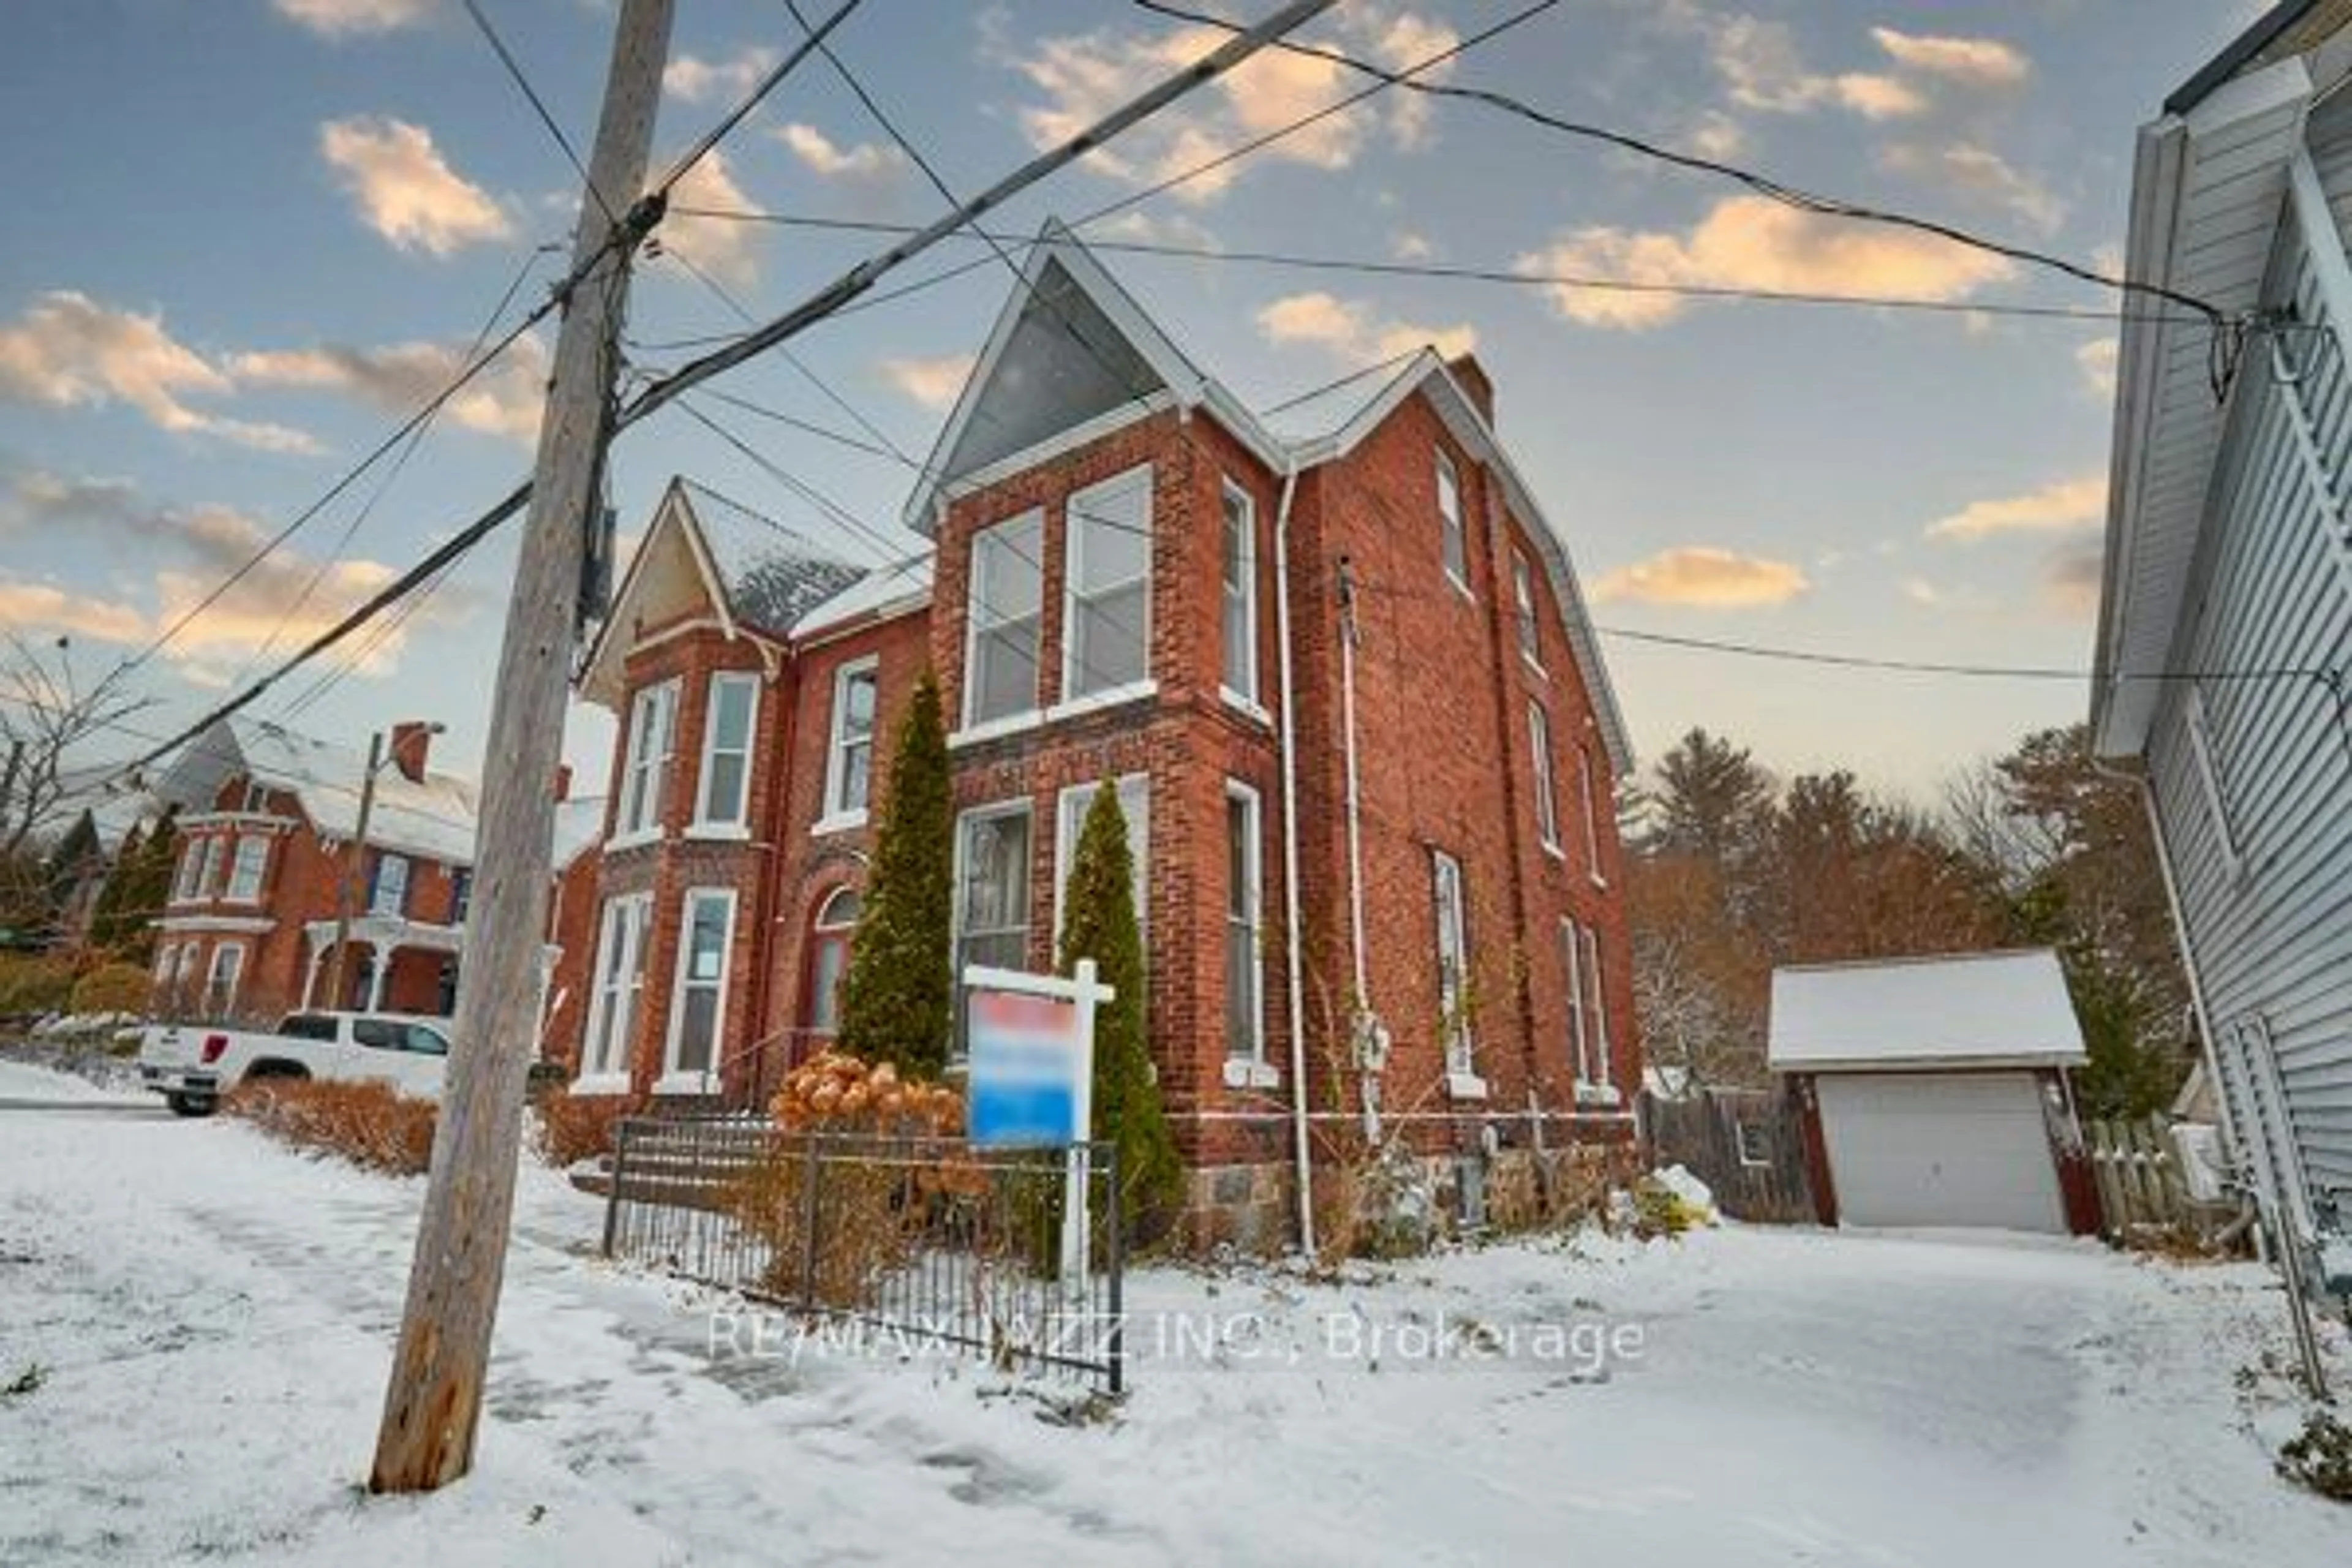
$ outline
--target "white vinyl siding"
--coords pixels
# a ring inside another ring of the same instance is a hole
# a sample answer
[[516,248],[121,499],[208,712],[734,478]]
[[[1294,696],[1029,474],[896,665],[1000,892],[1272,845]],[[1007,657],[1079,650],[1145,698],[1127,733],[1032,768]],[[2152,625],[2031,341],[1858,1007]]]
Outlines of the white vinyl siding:
[[959,820],[956,862],[955,944],[957,975],[974,964],[1017,970],[1026,967],[1028,934],[1031,819],[1026,803],[986,807],[965,813]]
[[1474,1072],[1475,1049],[1470,1017],[1470,994],[1465,885],[1461,867],[1453,856],[1433,849],[1434,948],[1438,983],[1438,1022],[1448,1074],[1465,1078]]
[[226,895],[229,901],[250,904],[258,902],[269,852],[269,841],[267,837],[247,835],[236,838]]
[[2242,879],[2244,868],[2235,828],[2231,823],[2228,796],[2215,752],[2202,694],[2193,684],[2189,690],[2186,708],[2188,735],[2201,794],[2228,879],[2234,884]]
[[1258,680],[1255,515],[1255,503],[1247,492],[1228,479],[1222,488],[1221,622],[1222,685],[1225,694],[1253,707],[1259,701]]
[[1263,959],[1261,931],[1263,900],[1261,804],[1256,792],[1230,780],[1226,785],[1225,850],[1227,889],[1224,940],[1226,1054],[1229,1058],[1253,1062],[1265,1060]]
[[720,1066],[736,904],[735,891],[724,889],[691,889],[685,893],[681,908],[677,965],[662,1083],[673,1089],[693,1090],[710,1088],[713,1075]]
[[845,664],[835,671],[832,696],[824,812],[820,826],[826,829],[857,826],[866,820],[870,796],[878,685],[878,662],[874,657]]
[[751,748],[755,729],[760,680],[753,673],[715,673],[709,680],[696,824],[698,827],[740,828],[747,823]]
[[625,1077],[644,983],[645,949],[652,908],[651,894],[631,894],[610,899],[604,906],[600,942],[592,978],[592,994],[583,1060],[583,1078]]
[[[1131,888],[1139,930],[1149,936],[1150,785],[1148,776],[1139,773],[1119,777],[1114,785],[1124,821],[1132,867]],[[1067,884],[1074,866],[1086,816],[1092,805],[1100,781],[1063,789],[1057,799],[1055,882],[1055,931],[1057,941],[1062,926]]]
[[1451,459],[1441,450],[1435,454],[1436,489],[1443,565],[1447,578],[1466,595],[1469,591],[1466,537],[1458,475]]
[[1071,495],[1066,506],[1066,539],[1063,697],[1067,701],[1136,688],[1149,679],[1151,551],[1151,469],[1148,465]]
[[971,727],[1018,719],[1036,710],[1043,598],[1042,547],[1043,513],[1033,510],[975,533],[971,549],[964,696],[964,723]]
[[1548,716],[1540,702],[1529,701],[1528,710],[1531,763],[1538,825],[1543,847],[1557,856],[1560,850],[1553,763]]
[[674,746],[679,682],[673,680],[640,690],[633,700],[622,781],[620,810],[615,824],[615,837],[658,834],[661,826],[663,793]]

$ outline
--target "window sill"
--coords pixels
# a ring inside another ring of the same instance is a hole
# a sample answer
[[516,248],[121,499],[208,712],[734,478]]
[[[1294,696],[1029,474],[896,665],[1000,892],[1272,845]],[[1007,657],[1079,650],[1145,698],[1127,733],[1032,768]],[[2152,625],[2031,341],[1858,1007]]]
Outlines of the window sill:
[[1220,698],[1226,706],[1264,726],[1272,727],[1273,718],[1269,710],[1261,703],[1229,688],[1221,686],[1219,691]]
[[1442,569],[1445,580],[1463,599],[1473,604],[1476,602],[1475,594],[1467,583],[1462,578],[1454,574],[1449,567]]
[[1606,892],[1610,886],[1609,881],[1602,874],[1596,870],[1589,873],[1591,883],[1596,889]]
[[1279,1070],[1272,1064],[1260,1059],[1241,1058],[1228,1058],[1223,1065],[1223,1080],[1226,1088],[1272,1089],[1280,1088],[1281,1077]]
[[1591,1107],[1612,1109],[1622,1105],[1622,1092],[1613,1084],[1580,1082],[1575,1085],[1574,1095],[1575,1102],[1580,1108]]
[[626,1094],[631,1087],[628,1075],[620,1071],[581,1076],[568,1086],[567,1093],[574,1097],[597,1097]]
[[609,854],[653,845],[660,843],[666,836],[661,828],[656,827],[615,835],[604,842],[604,850]]
[[810,831],[813,836],[826,836],[863,829],[868,823],[868,812],[862,810],[855,812],[836,814],[823,817],[811,826]]
[[697,822],[689,825],[680,837],[688,840],[710,842],[748,843],[752,836],[747,825]]
[[1446,1093],[1450,1100],[1466,1101],[1485,1101],[1490,1097],[1486,1081],[1474,1073],[1448,1070],[1445,1079]]
[[1522,650],[1522,663],[1538,679],[1549,682],[1550,679],[1547,668],[1535,658]]
[[1542,847],[1544,853],[1552,859],[1565,865],[1567,859],[1564,849],[1559,843],[1549,840],[1543,840]]
[[1048,708],[1044,716],[1046,721],[1056,721],[1151,698],[1157,695],[1157,682],[1149,679],[1067,699]]
[[667,1074],[654,1083],[651,1091],[654,1096],[698,1096],[717,1093],[719,1087],[713,1075],[700,1071]]
[[1047,717],[1042,710],[1032,709],[1022,712],[970,724],[950,735],[947,743],[950,750],[1024,732],[1037,728]]

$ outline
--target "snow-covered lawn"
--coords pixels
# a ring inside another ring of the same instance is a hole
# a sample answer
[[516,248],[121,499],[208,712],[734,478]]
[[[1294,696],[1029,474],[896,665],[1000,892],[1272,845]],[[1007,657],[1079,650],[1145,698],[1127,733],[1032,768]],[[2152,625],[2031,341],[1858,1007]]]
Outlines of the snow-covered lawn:
[[[1463,1253],[1334,1286],[1153,1269],[1135,1276],[1136,1391],[1112,1420],[1075,1426],[971,1363],[713,1355],[713,1301],[668,1282],[612,1271],[593,1256],[600,1209],[541,1170],[526,1173],[477,1475],[429,1500],[362,1495],[421,1186],[299,1159],[229,1123],[0,1110],[0,1386],[37,1364],[39,1386],[0,1401],[0,1563],[249,1560],[328,1563],[1559,1563],[2338,1565],[2351,1560],[2352,1515],[2274,1480],[2255,1429],[2293,1422],[2279,1377],[2240,1370],[2285,1354],[2280,1303],[2259,1270],[2140,1265],[2082,1245],[1732,1229],[1647,1247],[1601,1239]],[[1439,1320],[1509,1338],[1515,1355],[1497,1362],[1423,1354]],[[1603,1375],[1588,1375],[1597,1334],[1617,1335]],[[1213,1329],[1228,1353],[1191,1354]]]

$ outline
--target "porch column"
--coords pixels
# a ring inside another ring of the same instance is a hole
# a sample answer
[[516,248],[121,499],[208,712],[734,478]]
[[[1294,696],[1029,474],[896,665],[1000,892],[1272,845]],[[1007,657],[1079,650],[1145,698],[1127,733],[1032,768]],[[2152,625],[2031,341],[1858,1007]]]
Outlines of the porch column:
[[371,942],[370,949],[373,958],[370,969],[370,982],[365,1011],[373,1012],[381,1010],[387,974],[400,950],[397,946]]

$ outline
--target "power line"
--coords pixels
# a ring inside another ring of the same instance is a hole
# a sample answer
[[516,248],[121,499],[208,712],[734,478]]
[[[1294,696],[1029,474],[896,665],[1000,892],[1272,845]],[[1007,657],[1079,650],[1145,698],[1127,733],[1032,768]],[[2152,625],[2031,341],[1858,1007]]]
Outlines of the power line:
[[483,9],[478,0],[464,0],[465,9],[512,81],[558,146],[609,223],[617,226],[619,220],[604,193],[597,190],[585,164]]
[[[1491,89],[1416,80],[1338,49],[1286,39],[1275,46],[1286,51],[1318,58],[1422,94],[1477,103],[1569,136],[1595,142],[1680,168],[1722,177],[1795,210],[1911,230],[2011,260],[2053,270],[2111,290],[2145,295],[2189,309],[2217,328],[2228,323],[2228,314],[2211,302],[2162,285],[2112,275],[2050,253],[1988,237],[1943,222],[1809,192],[1740,166],[1671,149],[1617,130],[1553,115],[1513,96]],[[1159,0],[1131,0],[1132,4],[1155,14],[1227,30],[1233,26],[1222,18]]]
[[[1088,237],[1085,242],[1091,250],[1225,263],[1263,265],[1313,271],[1698,299],[2113,323],[2123,321],[2183,321],[2189,318],[2153,313],[2043,304],[1982,302],[1811,290],[1781,290],[1721,285],[1683,284],[1478,265],[1418,262]],[[912,226],[849,218],[692,206],[677,209],[694,216],[811,229],[885,234],[913,232]],[[992,240],[1011,237],[995,231],[982,237]],[[1076,228],[1094,220],[1087,217],[1071,226]]]
[[701,136],[671,166],[651,189],[666,195],[702,157],[735,129],[827,36],[858,8],[861,0],[846,0],[761,78],[737,106]]

